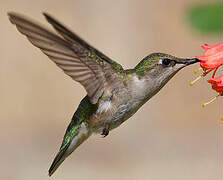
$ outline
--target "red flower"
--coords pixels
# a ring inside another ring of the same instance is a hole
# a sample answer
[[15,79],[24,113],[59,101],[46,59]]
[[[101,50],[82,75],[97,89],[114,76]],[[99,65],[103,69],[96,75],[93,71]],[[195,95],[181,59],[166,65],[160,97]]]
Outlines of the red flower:
[[218,97],[223,95],[223,75],[220,76],[216,78],[212,77],[212,78],[208,80],[208,84],[209,82],[212,86],[212,90],[213,89],[219,93],[219,94],[208,102],[207,103],[203,103],[202,106],[203,107],[204,107],[212,102],[218,98]]
[[216,45],[208,45],[206,44],[201,47],[205,50],[205,51],[203,56],[196,56],[197,59],[201,60],[200,65],[204,70],[208,70],[212,69],[212,70],[217,68],[222,65],[223,65],[223,43],[220,43]]
[[192,85],[198,80],[202,77],[203,77],[209,73],[214,70],[212,77],[213,79],[218,68],[222,65],[223,65],[223,43],[218,43],[220,44],[213,45],[203,44],[205,45],[201,46],[205,51],[203,55],[204,56],[194,56],[201,61],[200,64],[201,68],[198,68],[200,69],[194,71],[195,75],[199,70],[203,70],[203,74],[196,78],[194,81],[190,82],[190,85]]
[[208,83],[212,84],[212,89],[213,89],[222,95],[223,95],[223,75],[220,76],[216,78],[212,78],[208,80]]
[[208,102],[201,105],[204,107],[215,100],[220,96],[223,96],[223,75],[220,76],[216,78],[215,77],[216,72],[219,67],[223,65],[223,43],[220,43],[215,45],[210,45],[204,44],[202,47],[205,51],[203,55],[204,56],[197,56],[195,57],[201,61],[200,64],[201,68],[198,68],[200,69],[194,71],[195,75],[199,70],[203,70],[203,74],[197,77],[194,81],[190,82],[190,85],[192,85],[198,80],[202,77],[206,76],[206,75],[214,70],[213,75],[212,73],[212,78],[208,80],[208,84],[209,82],[212,86],[212,89],[218,92],[219,94]]

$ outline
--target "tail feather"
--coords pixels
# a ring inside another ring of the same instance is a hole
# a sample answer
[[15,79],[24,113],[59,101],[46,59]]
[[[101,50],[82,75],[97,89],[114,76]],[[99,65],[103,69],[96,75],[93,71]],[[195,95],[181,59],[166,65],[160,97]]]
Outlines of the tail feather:
[[59,151],[53,161],[53,162],[50,167],[49,172],[49,176],[51,176],[57,169],[60,165],[65,159],[66,158],[65,154],[68,147],[68,145],[66,149],[65,147],[64,149]]
[[83,121],[79,126],[80,127],[74,127],[75,130],[76,128],[75,135],[71,136],[71,132],[70,131],[65,134],[64,140],[60,149],[60,150],[56,156],[51,166],[50,167],[49,172],[49,176],[51,176],[57,169],[60,165],[66,158],[67,157],[80,145],[88,138],[91,134],[89,130],[85,124]]

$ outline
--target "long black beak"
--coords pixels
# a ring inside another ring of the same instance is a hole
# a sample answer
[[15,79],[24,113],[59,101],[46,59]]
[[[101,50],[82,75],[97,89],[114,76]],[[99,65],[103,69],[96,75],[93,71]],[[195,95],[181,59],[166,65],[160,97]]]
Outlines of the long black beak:
[[184,64],[189,65],[199,62],[200,62],[200,60],[196,58],[191,58],[193,59],[187,59],[184,63]]
[[178,64],[184,64],[187,65],[185,66],[190,65],[201,61],[196,58],[192,58],[190,59],[185,59],[187,60],[183,59],[175,62]]
[[193,64],[199,62],[200,62],[200,60],[196,58],[191,58],[193,59],[186,59],[188,60],[184,63],[187,65]]

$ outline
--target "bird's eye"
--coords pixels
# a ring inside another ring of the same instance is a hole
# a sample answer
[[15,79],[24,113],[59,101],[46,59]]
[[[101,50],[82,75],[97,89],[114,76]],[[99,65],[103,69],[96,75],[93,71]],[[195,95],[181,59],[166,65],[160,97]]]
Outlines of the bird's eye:
[[162,59],[162,63],[163,65],[168,66],[171,62],[171,60],[167,58],[163,58],[165,59]]

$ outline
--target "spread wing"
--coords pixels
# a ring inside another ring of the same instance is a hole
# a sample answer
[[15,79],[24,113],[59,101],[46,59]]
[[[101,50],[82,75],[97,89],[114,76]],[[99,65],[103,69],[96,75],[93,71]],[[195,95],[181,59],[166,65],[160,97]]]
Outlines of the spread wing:
[[123,86],[123,81],[120,77],[117,72],[124,70],[120,65],[103,54],[88,44],[80,38],[75,34],[70,31],[65,27],[48,15],[44,14],[46,18],[53,26],[63,37],[63,38],[50,31],[25,17],[19,14],[15,13],[8,13],[11,23],[16,25],[17,28],[21,33],[25,35],[32,44],[37,47],[62,69],[62,70],[74,80],[80,82],[85,88],[90,99],[93,104],[96,104],[104,91],[106,87],[112,87]]
[[71,31],[61,23],[55,19],[50,15],[47,13],[43,13],[43,14],[48,22],[52,25],[57,32],[65,39],[73,44],[76,44],[81,46],[86,49],[95,54],[103,60],[113,65],[114,68],[118,70],[123,70],[122,66],[111,59],[105,55],[101,52],[90,45],[85,41],[78,36],[78,35]]

